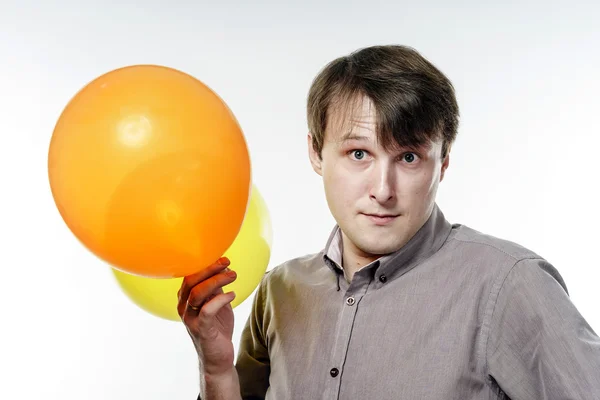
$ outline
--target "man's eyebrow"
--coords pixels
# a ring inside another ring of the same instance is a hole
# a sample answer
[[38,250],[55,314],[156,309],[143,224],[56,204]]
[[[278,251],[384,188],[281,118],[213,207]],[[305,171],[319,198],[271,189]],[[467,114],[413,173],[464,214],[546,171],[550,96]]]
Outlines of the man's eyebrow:
[[357,134],[352,132],[348,132],[338,141],[340,142],[344,142],[352,140],[367,141],[371,140],[370,139],[369,137]]

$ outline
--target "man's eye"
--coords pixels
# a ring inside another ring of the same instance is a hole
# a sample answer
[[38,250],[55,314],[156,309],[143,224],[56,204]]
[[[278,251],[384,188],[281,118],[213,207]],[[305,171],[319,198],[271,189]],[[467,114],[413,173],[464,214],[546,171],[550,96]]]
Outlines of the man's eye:
[[365,156],[365,151],[361,150],[354,150],[353,149],[352,154],[357,160],[362,160]]
[[403,159],[409,163],[413,163],[415,161],[416,157],[417,156],[413,153],[406,153],[403,158],[405,158]]

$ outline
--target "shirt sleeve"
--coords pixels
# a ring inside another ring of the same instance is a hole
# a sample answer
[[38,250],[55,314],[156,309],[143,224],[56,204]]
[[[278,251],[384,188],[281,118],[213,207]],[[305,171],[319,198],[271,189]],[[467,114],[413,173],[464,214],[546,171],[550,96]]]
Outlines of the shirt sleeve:
[[267,271],[256,292],[252,305],[251,311],[247,319],[241,335],[240,342],[236,364],[236,368],[239,377],[241,396],[243,400],[260,400],[265,399],[269,385],[270,367],[270,362],[265,332],[267,324],[267,318],[265,318],[265,307],[266,301],[265,286],[267,275],[270,273]]
[[517,400],[588,400],[600,398],[600,339],[571,301],[565,283],[556,269],[544,259],[525,259],[516,263],[506,277],[498,294],[490,323],[489,336],[486,351],[488,375],[510,399]]

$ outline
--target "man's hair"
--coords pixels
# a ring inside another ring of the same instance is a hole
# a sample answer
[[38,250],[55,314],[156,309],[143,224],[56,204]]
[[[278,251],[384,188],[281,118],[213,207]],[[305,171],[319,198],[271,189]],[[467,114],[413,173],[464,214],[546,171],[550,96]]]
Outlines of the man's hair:
[[321,158],[327,124],[332,112],[332,107],[344,107],[367,96],[374,106],[376,118],[376,130],[379,143],[387,150],[400,147],[415,148],[433,141],[442,140],[442,160],[446,156],[457,135],[459,112],[453,85],[445,75],[415,50],[409,47],[397,45],[383,45],[363,48],[336,59],[327,64],[314,79],[308,94],[307,107],[308,128],[312,135],[312,146]]

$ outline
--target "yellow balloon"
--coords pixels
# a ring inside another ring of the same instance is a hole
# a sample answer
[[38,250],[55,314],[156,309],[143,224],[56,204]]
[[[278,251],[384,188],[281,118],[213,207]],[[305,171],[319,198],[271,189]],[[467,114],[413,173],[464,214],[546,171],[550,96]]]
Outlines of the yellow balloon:
[[[270,216],[265,202],[255,184],[252,188],[247,211],[240,230],[235,240],[223,255],[231,260],[229,268],[237,272],[237,280],[223,288],[224,292],[234,291],[237,297],[230,303],[234,308],[247,299],[256,288],[266,271],[270,259],[273,233]],[[114,275],[120,287],[133,303],[150,314],[172,321],[181,321],[177,312],[177,293],[181,286],[183,278],[152,278],[126,273],[115,268],[111,268]]]

